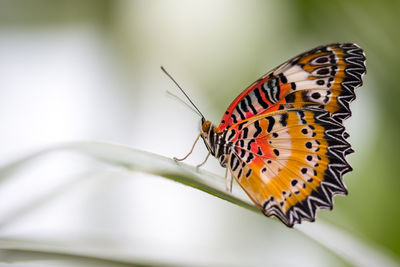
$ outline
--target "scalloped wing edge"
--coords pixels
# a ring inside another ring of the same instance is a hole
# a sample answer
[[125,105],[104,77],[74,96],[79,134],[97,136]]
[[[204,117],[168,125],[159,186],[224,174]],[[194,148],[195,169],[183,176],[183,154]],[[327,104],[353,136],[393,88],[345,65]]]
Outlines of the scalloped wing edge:
[[338,112],[331,115],[334,119],[338,118],[341,122],[348,118],[352,115],[350,108],[350,103],[356,99],[355,89],[363,85],[363,77],[366,73],[366,57],[364,52],[361,47],[354,43],[345,43],[337,45],[345,51],[346,55],[343,59],[348,65],[345,70],[346,75],[345,79],[341,82],[341,86],[343,90],[343,94],[338,96],[338,101],[345,112]]
[[328,168],[325,172],[324,179],[316,189],[312,191],[311,195],[302,201],[296,204],[285,213],[282,212],[278,206],[272,206],[266,210],[262,209],[262,212],[267,216],[274,216],[281,220],[286,225],[289,227],[293,227],[295,223],[299,224],[304,220],[314,222],[318,209],[333,209],[333,197],[338,194],[347,195],[347,189],[343,182],[343,175],[351,170],[353,170],[345,158],[351,149],[350,145],[345,139],[345,128],[331,117],[328,111],[315,108],[303,108],[315,112],[315,120],[326,125],[331,126],[325,132],[329,144],[327,154],[331,161],[328,165]]

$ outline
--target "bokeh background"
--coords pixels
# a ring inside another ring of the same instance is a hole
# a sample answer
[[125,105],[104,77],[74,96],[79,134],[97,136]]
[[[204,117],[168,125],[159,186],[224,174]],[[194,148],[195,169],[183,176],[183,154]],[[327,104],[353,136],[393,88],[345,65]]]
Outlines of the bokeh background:
[[[367,57],[367,72],[363,86],[357,90],[357,100],[352,104],[353,116],[346,123],[355,152],[348,158],[355,170],[344,177],[350,193],[347,197],[336,197],[334,211],[320,211],[320,219],[348,232],[354,236],[394,257],[400,257],[399,156],[400,112],[397,108],[400,91],[398,80],[400,66],[399,1],[365,1],[361,0],[309,1],[190,1],[172,0],[164,1],[56,0],[17,1],[1,0],[0,5],[0,164],[5,165],[34,151],[60,143],[81,140],[92,140],[123,144],[170,157],[184,155],[190,148],[199,128],[199,116],[167,94],[167,90],[180,95],[177,89],[160,70],[161,64],[175,77],[208,119],[218,123],[227,107],[238,94],[261,75],[291,57],[319,45],[334,42],[355,42],[364,49]],[[69,155],[53,155],[25,168],[24,172],[0,186],[0,238],[35,240],[49,238],[83,240],[89,250],[96,244],[110,249],[110,258],[121,254],[129,262],[130,250],[140,251],[144,264],[150,257],[156,264],[258,266],[262,263],[303,266],[331,266],[350,265],[346,261],[298,233],[270,220],[188,187],[150,175],[135,173],[135,178],[115,168],[107,167],[93,161]],[[207,152],[201,143],[187,162],[193,165],[201,162]],[[212,158],[203,168],[223,176],[225,171]],[[39,205],[25,206],[38,198],[42,199]],[[68,184],[72,175],[76,180],[71,188]]]

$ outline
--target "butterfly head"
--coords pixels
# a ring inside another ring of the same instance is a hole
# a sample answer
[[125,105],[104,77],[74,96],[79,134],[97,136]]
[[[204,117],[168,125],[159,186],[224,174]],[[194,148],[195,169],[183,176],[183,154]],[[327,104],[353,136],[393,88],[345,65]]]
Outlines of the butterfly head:
[[208,133],[209,129],[210,130],[212,123],[204,118],[202,118],[201,121],[201,131],[204,133]]
[[207,148],[214,157],[215,154],[215,147],[217,135],[217,127],[214,125],[209,121],[202,118],[201,123],[201,136]]

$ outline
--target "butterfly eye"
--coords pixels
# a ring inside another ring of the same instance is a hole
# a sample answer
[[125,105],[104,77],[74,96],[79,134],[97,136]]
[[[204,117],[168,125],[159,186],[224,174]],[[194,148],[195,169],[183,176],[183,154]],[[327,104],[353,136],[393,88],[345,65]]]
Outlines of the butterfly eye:
[[211,122],[209,121],[205,121],[203,122],[202,123],[202,131],[206,133],[208,133],[208,132],[210,128]]

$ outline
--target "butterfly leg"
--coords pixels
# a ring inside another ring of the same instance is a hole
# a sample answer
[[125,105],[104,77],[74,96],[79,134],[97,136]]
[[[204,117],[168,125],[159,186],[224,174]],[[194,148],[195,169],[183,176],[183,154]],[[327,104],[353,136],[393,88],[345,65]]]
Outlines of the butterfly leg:
[[[226,191],[231,193],[232,191],[233,183],[233,179],[231,175],[230,177],[230,182],[229,179],[229,168],[230,170],[229,166],[226,167],[225,178],[225,189]],[[229,157],[228,155],[227,158],[227,162],[229,158]]]
[[230,179],[230,188],[229,192],[232,193],[233,181],[234,180],[231,174]]
[[226,169],[225,176],[225,189],[226,191],[231,193],[232,192],[233,180],[231,176],[229,180],[229,173],[228,168],[229,170],[228,166]]
[[196,168],[200,168],[201,166],[205,164],[209,157],[211,153],[212,152],[208,152],[208,153],[204,161],[196,166]]
[[196,138],[192,147],[190,151],[187,155],[180,159],[176,157],[173,157],[174,160],[178,161],[182,161],[186,159],[193,151],[195,146],[201,135],[201,133],[199,133],[199,134]]

